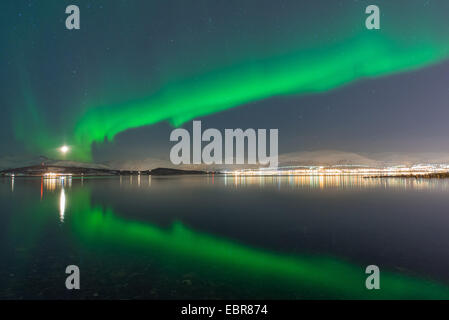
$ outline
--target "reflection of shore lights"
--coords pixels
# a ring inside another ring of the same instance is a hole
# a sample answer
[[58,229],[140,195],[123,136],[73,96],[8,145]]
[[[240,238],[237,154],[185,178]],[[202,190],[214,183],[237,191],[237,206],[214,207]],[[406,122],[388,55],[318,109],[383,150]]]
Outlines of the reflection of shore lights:
[[67,153],[69,151],[69,147],[65,145],[61,147],[60,150],[63,154]]
[[66,201],[64,189],[63,187],[61,190],[59,205],[60,205],[60,221],[63,222],[64,222],[64,217],[65,211]]

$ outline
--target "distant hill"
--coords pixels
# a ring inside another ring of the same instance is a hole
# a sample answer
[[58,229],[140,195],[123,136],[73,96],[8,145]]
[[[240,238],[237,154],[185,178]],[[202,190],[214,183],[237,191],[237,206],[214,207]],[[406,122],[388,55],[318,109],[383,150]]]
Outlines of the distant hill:
[[355,153],[331,150],[322,150],[318,151],[308,151],[289,153],[280,155],[279,160],[280,166],[308,166],[312,165],[325,166],[352,165],[375,166],[381,165],[381,162],[359,154]]
[[116,175],[121,173],[121,171],[102,168],[89,167],[73,166],[50,165],[44,164],[15,168],[7,169],[0,171],[0,175],[5,175],[9,174],[29,176],[39,176],[51,173],[60,174],[85,175]]
[[0,159],[0,170],[29,167],[38,166],[43,166],[66,167],[70,167],[74,168],[77,167],[82,168],[103,169],[107,170],[112,168],[106,164],[96,163],[87,163],[68,160],[55,160],[42,156],[34,158],[14,157],[10,156],[8,157],[4,157]]
[[[42,156],[33,158],[17,157],[0,157],[0,173],[16,172],[26,174],[40,174],[53,171],[77,174],[105,175],[126,174],[137,174],[140,170],[142,174],[165,175],[188,174],[198,174],[214,171],[260,168],[257,164],[232,165],[220,164],[209,165],[197,164],[174,166],[167,160],[151,158],[121,161],[114,160],[102,163],[88,163],[66,160],[54,160]],[[449,164],[449,153],[445,152],[431,153],[407,153],[395,152],[373,153],[357,153],[332,150],[319,150],[317,151],[305,151],[289,153],[279,155],[279,166],[345,166],[349,165],[353,166],[382,167],[403,165],[408,166],[420,164]]]
[[[51,173],[58,174],[70,174],[76,176],[100,176],[123,175],[134,175],[138,174],[147,175],[156,175],[160,176],[165,175],[180,175],[203,174],[208,174],[204,171],[192,170],[185,170],[166,168],[158,168],[151,170],[142,171],[126,170],[119,170],[95,167],[67,166],[63,166],[58,163],[60,165],[47,164],[43,163],[40,165],[36,165],[17,168],[7,169],[0,171],[0,175],[9,175],[13,174],[19,176],[40,176]],[[63,164],[69,164],[69,161]]]
[[357,153],[332,150],[319,150],[317,151],[306,151],[283,154],[279,155],[279,166],[286,166],[316,165],[325,166],[333,166],[358,165],[372,167],[380,167],[404,165],[409,166],[421,164],[449,164],[449,153],[445,152],[423,153],[390,152],[376,153]]
[[155,168],[157,169],[150,170],[149,173],[151,175],[176,175],[203,174],[207,174],[207,172],[198,170],[184,170],[168,168]]

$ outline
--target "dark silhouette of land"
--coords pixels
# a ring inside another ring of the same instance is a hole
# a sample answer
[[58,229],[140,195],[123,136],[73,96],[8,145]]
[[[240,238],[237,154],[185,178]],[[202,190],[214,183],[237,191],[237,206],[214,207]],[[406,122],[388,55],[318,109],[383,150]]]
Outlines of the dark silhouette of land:
[[126,175],[153,175],[157,176],[170,175],[190,175],[207,174],[210,172],[195,170],[186,170],[167,168],[158,168],[150,170],[141,171],[135,170],[124,170],[100,168],[79,167],[67,166],[59,166],[42,164],[40,165],[36,165],[18,168],[8,169],[0,171],[0,175],[5,176],[9,175],[26,176],[41,176],[52,173],[60,175],[66,174],[70,174],[73,176],[103,176]]

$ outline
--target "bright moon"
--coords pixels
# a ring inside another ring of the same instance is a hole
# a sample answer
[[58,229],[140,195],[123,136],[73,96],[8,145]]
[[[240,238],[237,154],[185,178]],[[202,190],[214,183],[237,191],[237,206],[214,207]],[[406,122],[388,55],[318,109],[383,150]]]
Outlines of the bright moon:
[[67,153],[69,151],[69,147],[64,145],[64,146],[61,147],[60,150],[62,153]]

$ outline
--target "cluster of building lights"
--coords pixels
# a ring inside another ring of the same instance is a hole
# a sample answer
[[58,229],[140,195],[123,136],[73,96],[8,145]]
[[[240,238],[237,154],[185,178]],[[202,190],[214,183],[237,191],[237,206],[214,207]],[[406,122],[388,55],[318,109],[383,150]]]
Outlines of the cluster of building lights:
[[44,177],[50,178],[65,177],[67,176],[70,177],[73,175],[70,173],[58,173],[48,172],[50,173],[46,173],[45,172]]
[[433,173],[449,173],[449,165],[442,165],[420,164],[408,167],[406,166],[398,166],[375,168],[356,166],[335,166],[331,167],[319,166],[305,166],[289,167],[269,168],[247,169],[224,172],[227,174],[238,176],[267,176],[284,175],[288,176],[303,175],[327,175],[331,176],[346,175],[381,176],[412,175],[423,175]]

